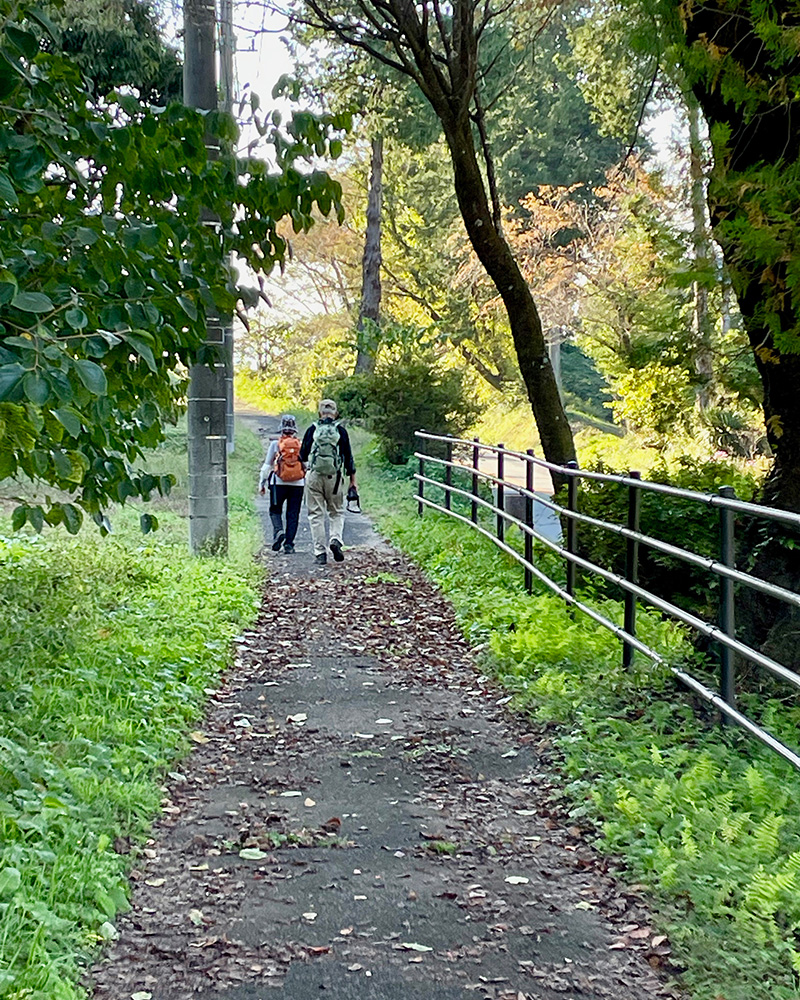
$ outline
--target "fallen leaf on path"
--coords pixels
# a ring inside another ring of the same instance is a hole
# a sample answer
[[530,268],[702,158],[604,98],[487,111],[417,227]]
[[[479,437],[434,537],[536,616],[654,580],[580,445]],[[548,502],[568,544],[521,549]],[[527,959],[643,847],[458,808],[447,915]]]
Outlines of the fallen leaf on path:
[[287,791],[281,792],[279,797],[300,797],[303,793],[300,791],[291,790],[293,791]]
[[308,718],[307,713],[295,713],[297,714],[287,716],[286,719],[287,722],[297,724],[305,722]]
[[204,915],[201,910],[194,908],[189,911],[188,916],[189,920],[196,926],[204,926]]
[[200,744],[205,744],[210,741],[208,737],[200,731],[193,731],[190,735],[190,739],[194,742]]
[[312,922],[316,919],[318,914],[312,911],[302,913],[302,917],[307,921]]
[[396,946],[397,949],[418,952],[429,952],[433,951],[433,948],[414,942],[403,942]]
[[316,801],[309,797],[307,797],[304,801],[304,806],[310,808],[316,805]]
[[163,886],[166,882],[166,878],[154,878],[150,879],[145,879],[145,884],[154,887],[159,887]]
[[504,881],[509,884],[516,885],[529,884],[530,880],[528,877],[520,876],[507,876]]
[[245,860],[260,860],[269,857],[267,853],[258,848],[244,848],[239,853],[239,857]]
[[320,826],[320,829],[326,832],[333,833],[338,833],[341,827],[341,820],[337,817],[332,817]]

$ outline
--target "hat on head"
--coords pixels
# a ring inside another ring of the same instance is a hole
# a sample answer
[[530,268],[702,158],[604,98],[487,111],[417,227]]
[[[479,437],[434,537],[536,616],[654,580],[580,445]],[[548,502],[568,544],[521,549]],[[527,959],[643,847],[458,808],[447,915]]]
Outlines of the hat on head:
[[319,415],[322,417],[335,417],[338,412],[337,404],[331,399],[324,399],[320,401],[318,408]]
[[281,423],[280,428],[282,433],[296,433],[297,429],[296,420],[294,416],[290,414],[284,414],[281,418]]

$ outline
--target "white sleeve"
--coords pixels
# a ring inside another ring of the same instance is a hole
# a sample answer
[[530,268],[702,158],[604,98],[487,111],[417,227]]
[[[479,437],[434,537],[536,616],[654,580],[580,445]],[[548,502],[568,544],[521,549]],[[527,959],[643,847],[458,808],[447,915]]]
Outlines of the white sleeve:
[[271,440],[267,452],[264,462],[261,468],[259,482],[260,487],[264,486],[269,476],[273,469],[275,459],[278,449],[278,445],[276,440]]

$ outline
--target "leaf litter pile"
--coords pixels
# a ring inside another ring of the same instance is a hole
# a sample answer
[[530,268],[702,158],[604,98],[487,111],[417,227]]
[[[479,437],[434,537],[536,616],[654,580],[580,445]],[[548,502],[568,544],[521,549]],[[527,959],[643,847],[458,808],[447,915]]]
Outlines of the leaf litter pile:
[[584,838],[549,802],[555,778],[540,758],[545,736],[507,714],[501,691],[479,673],[447,602],[405,559],[390,549],[350,549],[343,565],[312,566],[311,556],[277,557],[257,625],[241,639],[235,663],[220,690],[211,695],[208,717],[192,737],[196,748],[166,786],[162,815],[147,846],[132,859],[133,910],[119,921],[120,938],[90,974],[95,1000],[255,1000],[267,996],[422,1000],[564,998],[631,1000],[679,996],[668,984],[669,943],[652,927],[638,888],[618,884]]

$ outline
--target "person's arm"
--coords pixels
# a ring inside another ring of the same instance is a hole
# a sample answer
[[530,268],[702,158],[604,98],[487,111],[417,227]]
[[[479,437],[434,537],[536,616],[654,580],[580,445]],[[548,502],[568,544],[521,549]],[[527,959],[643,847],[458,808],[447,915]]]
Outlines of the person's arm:
[[299,458],[305,467],[308,460],[313,441],[316,424],[311,424],[307,429],[304,435],[300,450]]
[[265,493],[266,484],[270,474],[273,470],[275,458],[277,454],[278,446],[277,441],[272,440],[269,445],[265,459],[260,471],[259,484],[260,491],[262,495]]
[[355,465],[348,433],[345,427],[339,424],[339,431],[340,439],[339,446],[345,473],[350,477],[350,486],[356,486],[356,469]]

